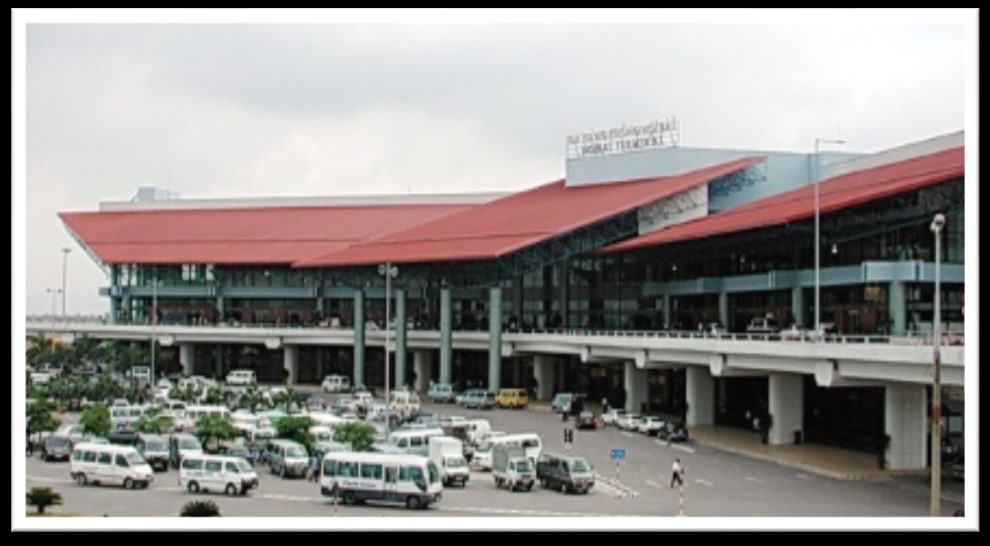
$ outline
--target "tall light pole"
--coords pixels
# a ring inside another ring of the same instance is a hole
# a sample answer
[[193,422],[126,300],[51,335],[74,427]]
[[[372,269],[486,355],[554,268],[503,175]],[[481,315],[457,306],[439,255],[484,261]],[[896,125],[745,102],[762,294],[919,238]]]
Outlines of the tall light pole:
[[67,256],[72,250],[66,246],[61,249],[62,255],[62,308],[61,313],[63,317],[66,315],[66,299],[67,289],[66,285],[67,271]]
[[935,277],[934,300],[933,335],[933,387],[931,417],[931,517],[941,517],[941,384],[940,380],[941,366],[940,352],[941,320],[940,270],[941,262],[941,234],[946,221],[945,215],[939,213],[934,216],[930,228],[935,238]]
[[54,328],[55,319],[56,315],[56,299],[58,295],[62,293],[62,290],[57,288],[46,288],[46,293],[51,295],[51,315],[52,327]]
[[385,356],[384,360],[385,382],[386,428],[391,430],[390,399],[390,379],[389,360],[390,362],[389,347],[391,326],[390,321],[391,279],[397,277],[399,268],[388,263],[379,265],[378,270],[379,275],[384,275],[386,284],[385,297],[385,343],[384,350]]
[[815,338],[817,343],[821,338],[820,315],[820,202],[821,161],[820,156],[820,146],[822,143],[837,144],[844,144],[844,140],[816,138],[814,151],[815,157],[814,202],[814,235],[815,259],[814,316]]
[[150,382],[154,388],[156,381],[155,371],[156,363],[157,321],[158,312],[157,305],[157,289],[158,283],[157,270],[157,266],[154,267],[155,274],[152,281],[152,294],[153,298],[152,307],[152,329],[151,352],[151,362],[150,371],[151,377]]

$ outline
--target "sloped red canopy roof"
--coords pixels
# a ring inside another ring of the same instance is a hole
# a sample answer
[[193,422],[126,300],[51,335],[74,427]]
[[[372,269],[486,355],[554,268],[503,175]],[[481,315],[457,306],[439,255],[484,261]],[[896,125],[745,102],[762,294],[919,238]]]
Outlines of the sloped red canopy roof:
[[281,207],[222,209],[191,209],[61,213],[60,217],[71,232],[103,263],[183,264],[187,263],[238,264],[290,264],[312,256],[341,250],[354,243],[471,208],[477,205],[415,205]]
[[[822,181],[819,188],[820,213],[824,214],[961,177],[964,173],[964,148],[960,147],[924,156],[846,174]],[[814,217],[814,185],[809,185],[794,190],[749,203],[708,216],[644,235],[607,247],[603,252],[617,252],[783,224]]]
[[554,182],[384,236],[297,263],[300,267],[366,265],[386,262],[413,263],[485,260],[494,259],[554,237],[684,191],[752,165],[763,158],[748,157],[683,174],[631,181],[573,187],[566,187],[563,181]]

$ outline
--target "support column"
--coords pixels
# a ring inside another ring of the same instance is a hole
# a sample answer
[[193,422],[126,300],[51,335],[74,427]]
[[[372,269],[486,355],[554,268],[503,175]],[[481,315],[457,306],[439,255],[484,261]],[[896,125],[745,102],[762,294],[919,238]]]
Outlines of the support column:
[[110,294],[110,316],[107,324],[117,324],[117,317],[120,304],[120,298],[113,295],[119,284],[119,270],[117,265],[110,265],[109,270]]
[[631,361],[625,362],[624,385],[626,395],[625,404],[625,410],[630,413],[640,413],[642,404],[647,401],[648,395],[648,386],[646,370],[641,370],[636,368],[635,362]]
[[489,355],[488,378],[488,391],[497,392],[501,387],[502,353],[501,349],[502,319],[502,287],[495,286],[490,288],[489,295]]
[[352,385],[356,386],[365,386],[364,371],[365,373],[365,325],[364,304],[365,296],[362,288],[356,288],[354,294],[353,328],[354,332],[353,365],[353,378]]
[[536,399],[542,401],[549,400],[553,393],[553,388],[555,380],[554,373],[553,358],[549,355],[536,355],[534,358],[534,375],[537,382],[537,388]]
[[791,312],[794,322],[797,327],[802,328],[806,325],[807,321],[805,315],[804,293],[803,288],[799,286],[794,286],[791,291]]
[[132,299],[130,295],[124,295],[122,298],[122,303],[124,311],[125,319],[125,324],[133,324],[134,322],[133,312]]
[[432,373],[432,360],[433,352],[429,350],[418,350],[413,352],[413,361],[414,371],[416,378],[414,387],[417,392],[424,393],[428,391],[430,380]]
[[723,291],[719,293],[718,301],[719,323],[724,328],[728,328],[729,324],[729,296],[727,292]]
[[180,362],[183,375],[187,376],[192,376],[194,373],[194,364],[195,356],[194,345],[191,343],[185,343],[179,345],[180,355]]
[[439,383],[444,384],[452,384],[452,301],[450,288],[445,287],[440,290],[440,368]]
[[663,322],[664,320],[663,329],[673,329],[673,323],[671,315],[671,296],[668,294],[664,294],[662,298]]
[[891,320],[891,328],[890,335],[904,335],[907,329],[906,318],[906,293],[904,283],[897,281],[889,283],[888,290],[888,313]]
[[804,410],[803,397],[804,391],[803,376],[797,374],[771,373],[769,377],[769,411],[772,417],[772,424],[769,434],[769,443],[774,445],[793,444],[795,437],[795,431],[800,431],[803,437],[803,416]]
[[929,418],[926,414],[927,398],[926,385],[892,384],[885,388],[885,433],[890,439],[886,452],[887,468],[892,470],[923,469],[927,464],[927,430]]
[[708,367],[688,366],[686,372],[687,426],[714,425],[715,395],[715,384]]
[[394,293],[396,309],[395,354],[395,387],[398,388],[407,385],[406,371],[407,367],[407,328],[406,305],[406,293],[405,289],[396,289]]
[[298,379],[298,370],[299,350],[299,346],[283,346],[283,353],[284,357],[283,362],[283,367],[288,373],[286,382],[287,386],[291,386],[295,385]]

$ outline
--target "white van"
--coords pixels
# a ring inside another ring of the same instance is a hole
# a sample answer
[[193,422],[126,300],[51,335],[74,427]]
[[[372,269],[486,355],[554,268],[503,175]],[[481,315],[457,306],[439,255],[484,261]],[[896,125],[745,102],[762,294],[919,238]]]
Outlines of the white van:
[[440,471],[432,461],[425,457],[394,454],[339,452],[325,454],[322,465],[321,480],[321,495],[329,497],[339,497],[346,505],[366,501],[378,501],[404,504],[411,509],[425,508],[430,504],[441,500],[443,485]]
[[443,430],[438,428],[431,429],[409,430],[401,430],[392,432],[388,438],[388,443],[410,455],[417,455],[425,457],[429,455],[429,438],[435,436],[444,436]]
[[342,392],[348,392],[351,387],[349,377],[338,375],[331,375],[324,378],[321,384],[321,389],[325,392],[329,393]]
[[407,416],[420,410],[421,406],[419,397],[416,393],[408,391],[392,391],[389,406],[391,410]]
[[196,493],[200,491],[222,491],[231,496],[239,494],[246,495],[249,490],[259,487],[258,476],[255,470],[245,459],[238,457],[198,454],[192,454],[183,458],[180,468],[179,485],[185,488],[191,493]]
[[542,452],[542,441],[539,435],[535,433],[522,433],[491,437],[487,440],[483,441],[475,450],[471,463],[472,464],[483,470],[492,470],[492,462],[493,446],[499,444],[519,446],[524,449],[526,457],[532,460],[535,464]]
[[229,409],[223,406],[187,406],[185,417],[191,421],[194,424],[201,418],[207,415],[217,415],[229,420],[231,419],[231,414]]
[[110,412],[110,420],[112,428],[131,428],[145,414],[146,408],[142,406],[132,405],[116,405],[109,408]]
[[465,428],[467,440],[471,444],[476,446],[482,442],[488,439],[492,430],[490,421],[486,419],[473,419],[465,421],[461,426]]
[[233,370],[228,373],[225,380],[226,384],[232,386],[234,385],[249,386],[258,384],[255,372],[251,370]]
[[134,447],[105,444],[79,443],[74,447],[70,462],[70,477],[80,485],[92,484],[120,484],[125,488],[147,488],[154,480],[154,471]]

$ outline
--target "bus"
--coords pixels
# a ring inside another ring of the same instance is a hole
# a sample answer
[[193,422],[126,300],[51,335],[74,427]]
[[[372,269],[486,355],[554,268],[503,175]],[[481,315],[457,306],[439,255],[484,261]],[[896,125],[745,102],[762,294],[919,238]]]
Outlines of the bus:
[[440,501],[443,489],[440,470],[428,457],[399,454],[344,452],[332,452],[326,454],[323,459],[321,478],[321,495],[328,497],[340,498],[344,504],[354,504],[370,501],[404,504],[411,509],[421,509]]

